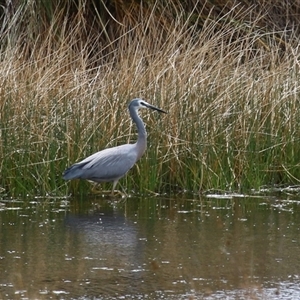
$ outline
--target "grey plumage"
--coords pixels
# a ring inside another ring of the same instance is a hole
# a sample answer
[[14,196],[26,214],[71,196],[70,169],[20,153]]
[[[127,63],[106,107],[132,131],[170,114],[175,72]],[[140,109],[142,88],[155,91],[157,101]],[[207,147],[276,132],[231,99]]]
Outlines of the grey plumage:
[[79,179],[85,179],[97,182],[113,182],[112,194],[120,178],[122,178],[134,165],[144,153],[147,147],[147,134],[143,123],[138,114],[138,110],[142,108],[149,108],[161,112],[166,113],[166,112],[148,103],[142,99],[136,98],[131,101],[128,107],[132,121],[136,124],[138,132],[138,138],[136,143],[132,144],[126,144],[115,147],[105,149],[96,153],[73,165],[64,171],[63,176],[64,180]]

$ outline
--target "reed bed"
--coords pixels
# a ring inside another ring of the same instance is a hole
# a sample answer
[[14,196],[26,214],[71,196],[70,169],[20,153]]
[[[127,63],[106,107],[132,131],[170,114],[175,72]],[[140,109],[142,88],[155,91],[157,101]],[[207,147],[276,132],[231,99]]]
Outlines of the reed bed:
[[[141,112],[149,134],[147,153],[120,183],[130,193],[155,193],[189,191],[198,193],[213,189],[243,192],[259,189],[262,185],[286,184],[298,184],[300,179],[299,154],[300,131],[299,90],[299,39],[296,29],[272,30],[259,26],[262,13],[249,22],[249,16],[256,7],[246,9],[235,5],[220,18],[210,18],[208,12],[205,18],[193,10],[189,13],[179,7],[172,19],[164,23],[163,14],[155,5],[151,9],[140,11],[138,19],[134,22],[131,18],[123,19],[116,39],[111,39],[104,45],[101,37],[106,34],[82,31],[83,18],[79,11],[71,27],[64,27],[63,14],[59,11],[52,12],[51,24],[43,27],[43,34],[34,34],[30,22],[25,30],[17,27],[26,19],[32,8],[22,7],[3,23],[0,64],[1,76],[0,106],[1,118],[0,144],[1,170],[0,185],[6,195],[42,195],[61,196],[71,193],[90,193],[90,183],[77,181],[65,183],[60,175],[67,166],[101,149],[135,141],[136,135],[127,111],[127,105],[132,98],[140,97],[168,111],[168,115],[145,112]],[[104,183],[103,189],[111,187]]]

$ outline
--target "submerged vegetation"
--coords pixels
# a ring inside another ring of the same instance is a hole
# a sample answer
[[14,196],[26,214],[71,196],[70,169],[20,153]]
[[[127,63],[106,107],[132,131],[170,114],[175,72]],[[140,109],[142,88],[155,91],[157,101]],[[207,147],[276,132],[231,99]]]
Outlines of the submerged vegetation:
[[189,7],[182,6],[181,1],[149,1],[145,3],[112,1],[94,5],[92,0],[61,1],[12,1],[1,9],[0,81],[0,130],[0,185],[7,194],[14,196],[22,194],[57,195],[90,191],[89,183],[76,181],[66,184],[61,175],[63,170],[72,163],[103,148],[134,141],[136,137],[126,106],[133,97],[141,97],[169,112],[166,116],[142,112],[149,135],[147,153],[121,182],[122,186],[130,191],[141,192],[166,192],[187,190],[197,192],[215,189],[244,192],[264,185],[285,184],[298,184],[300,179],[300,150],[299,63],[300,53],[299,22],[300,1],[274,1],[270,4],[251,5],[246,1],[229,1],[226,5],[221,1],[189,1]]

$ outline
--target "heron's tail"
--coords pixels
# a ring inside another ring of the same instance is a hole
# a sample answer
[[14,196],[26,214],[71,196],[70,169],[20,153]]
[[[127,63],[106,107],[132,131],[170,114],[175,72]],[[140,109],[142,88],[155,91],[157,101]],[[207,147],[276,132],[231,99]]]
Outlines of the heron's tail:
[[64,180],[68,180],[75,179],[77,175],[77,172],[73,172],[76,170],[76,166],[74,169],[74,166],[72,166],[68,168],[63,172],[63,178]]
[[66,169],[63,173],[63,179],[65,180],[78,179],[82,178],[83,172],[82,167],[87,163],[78,163],[76,164],[75,164]]

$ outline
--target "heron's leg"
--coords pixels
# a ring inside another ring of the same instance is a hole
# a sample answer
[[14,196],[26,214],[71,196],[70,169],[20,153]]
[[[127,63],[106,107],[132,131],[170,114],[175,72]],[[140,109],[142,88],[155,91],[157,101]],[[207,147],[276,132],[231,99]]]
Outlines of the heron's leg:
[[[119,191],[121,190],[116,190],[117,195],[118,194],[122,197],[126,197],[128,196],[125,192],[122,186],[121,185],[123,192]],[[118,183],[118,180],[115,180],[113,183],[112,191],[111,192],[111,196],[114,196],[115,188]]]
[[98,182],[92,182],[93,186],[91,190],[91,193],[94,194],[108,194],[112,192],[109,190],[101,190],[100,188],[98,190],[98,186],[99,188],[100,186],[101,184]]
[[[100,184],[101,183],[94,183],[91,192],[94,194],[110,194],[111,197],[116,197],[114,196],[119,195],[123,198],[128,196],[127,195],[124,191],[123,192],[119,190],[115,190],[116,185],[118,184],[118,180],[114,181],[113,180],[113,185],[111,190],[105,190],[97,189]],[[123,190],[123,188],[121,189]]]
[[101,184],[98,183],[97,183],[93,184],[93,186],[91,192],[93,193],[97,193],[100,191],[97,191],[97,187]]
[[111,196],[114,196],[114,191],[116,186],[118,182],[118,180],[114,180],[113,183],[111,194]]

